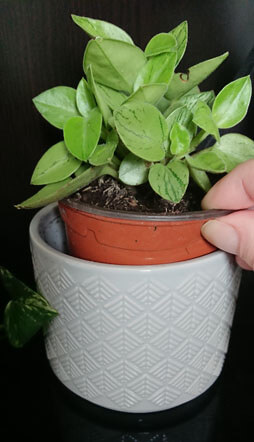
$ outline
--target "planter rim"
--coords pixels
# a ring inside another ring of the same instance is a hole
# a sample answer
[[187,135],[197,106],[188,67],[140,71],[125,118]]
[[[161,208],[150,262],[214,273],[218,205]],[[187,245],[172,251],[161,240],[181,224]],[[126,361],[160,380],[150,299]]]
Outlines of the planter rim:
[[186,212],[185,212],[180,215],[178,214],[163,215],[159,214],[145,212],[141,214],[136,212],[126,211],[116,211],[103,208],[99,208],[82,202],[77,201],[73,201],[68,198],[66,198],[60,201],[65,205],[83,212],[89,213],[95,215],[112,218],[119,219],[133,220],[148,221],[167,222],[199,220],[204,220],[210,218],[215,218],[227,215],[233,212],[233,210],[217,209]]
[[76,265],[82,267],[89,265],[100,269],[105,268],[115,271],[122,269],[123,267],[128,270],[138,269],[145,272],[153,270],[154,271],[169,267],[185,267],[199,261],[201,262],[208,261],[212,262],[217,259],[218,255],[227,254],[224,251],[218,250],[206,255],[188,260],[164,264],[148,265],[124,265],[103,263],[81,259],[60,251],[47,243],[41,236],[41,222],[52,213],[54,219],[58,218],[61,220],[57,203],[52,203],[37,212],[31,220],[29,228],[30,240],[43,250],[53,257],[57,257],[65,261]]

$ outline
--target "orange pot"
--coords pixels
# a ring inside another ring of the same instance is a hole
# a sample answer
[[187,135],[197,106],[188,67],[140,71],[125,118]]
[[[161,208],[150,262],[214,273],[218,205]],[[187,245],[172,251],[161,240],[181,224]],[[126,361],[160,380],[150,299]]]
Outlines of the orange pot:
[[82,203],[64,200],[59,203],[60,214],[65,223],[66,232],[70,255],[92,261],[112,264],[127,265],[148,265],[169,263],[187,260],[208,254],[216,249],[201,236],[200,229],[203,223],[210,219],[227,214],[229,211],[211,211],[191,212],[180,215],[163,216],[157,215],[143,215],[127,212],[115,212],[103,209],[99,209]]

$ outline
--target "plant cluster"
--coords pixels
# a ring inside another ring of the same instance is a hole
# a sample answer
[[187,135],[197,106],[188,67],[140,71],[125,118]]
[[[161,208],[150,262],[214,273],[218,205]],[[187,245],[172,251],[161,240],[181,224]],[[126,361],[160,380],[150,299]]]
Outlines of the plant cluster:
[[[251,81],[248,75],[226,85],[217,95],[212,91],[201,92],[198,85],[227,58],[228,52],[190,67],[186,73],[175,72],[185,52],[188,38],[187,22],[185,21],[169,32],[155,35],[148,43],[144,51],[135,45],[127,33],[115,25],[99,20],[73,15],[72,19],[92,38],[86,46],[83,62],[83,67],[86,78],[81,79],[76,89],[64,86],[53,87],[33,99],[36,108],[47,121],[63,132],[63,140],[48,149],[36,166],[31,179],[31,184],[45,186],[33,196],[17,206],[24,208],[40,207],[68,196],[86,186],[100,176],[110,175],[128,185],[135,186],[148,182],[154,191],[163,198],[176,203],[181,200],[188,186],[190,177],[206,192],[211,186],[208,173],[227,173],[239,163],[254,157],[254,142],[241,134],[231,133],[220,136],[219,130],[231,128],[240,122],[246,114],[251,97]],[[209,134],[214,138],[214,145],[203,150],[199,149],[200,144]]]

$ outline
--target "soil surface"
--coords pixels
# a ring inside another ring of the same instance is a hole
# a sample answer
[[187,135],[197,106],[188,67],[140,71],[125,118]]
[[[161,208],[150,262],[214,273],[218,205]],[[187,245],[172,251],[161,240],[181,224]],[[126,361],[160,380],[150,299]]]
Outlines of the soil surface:
[[136,187],[127,186],[109,176],[103,176],[93,182],[88,186],[70,197],[66,200],[82,202],[101,208],[105,208],[111,210],[115,210],[137,212],[163,214],[179,214],[191,211],[201,210],[200,202],[204,194],[201,189],[194,184],[190,185],[183,199],[177,204],[167,201],[162,198],[153,191],[147,183]]

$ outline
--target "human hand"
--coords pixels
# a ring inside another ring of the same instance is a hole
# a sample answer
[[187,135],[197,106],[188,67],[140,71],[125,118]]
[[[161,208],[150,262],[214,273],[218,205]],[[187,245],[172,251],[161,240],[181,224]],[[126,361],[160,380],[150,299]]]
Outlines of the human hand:
[[246,210],[254,206],[254,160],[250,160],[239,165],[215,184],[209,191],[203,199],[202,204],[202,209],[232,209],[237,211],[233,213],[214,220],[209,221],[202,226],[201,233],[208,241],[220,249],[235,255],[237,263],[243,268],[247,270],[254,270],[254,210]]

